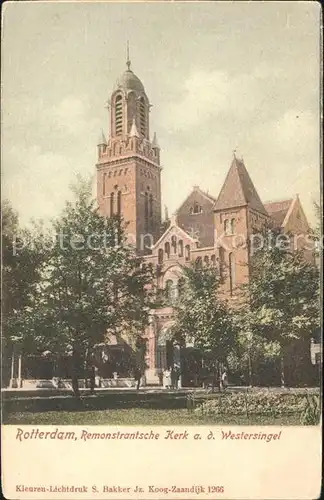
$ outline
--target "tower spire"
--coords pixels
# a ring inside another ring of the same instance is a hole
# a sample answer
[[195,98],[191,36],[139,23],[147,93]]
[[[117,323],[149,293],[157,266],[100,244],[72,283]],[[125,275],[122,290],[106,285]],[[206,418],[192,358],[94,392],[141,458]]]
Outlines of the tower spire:
[[127,62],[126,60],[127,69],[130,70],[131,64],[131,63],[129,55],[129,42],[127,39]]

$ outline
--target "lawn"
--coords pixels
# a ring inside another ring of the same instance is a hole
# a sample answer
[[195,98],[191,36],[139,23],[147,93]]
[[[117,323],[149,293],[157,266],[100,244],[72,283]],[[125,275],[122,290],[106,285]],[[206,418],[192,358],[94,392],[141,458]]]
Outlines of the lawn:
[[[193,410],[192,402],[188,401],[188,394],[182,391],[170,393],[166,392],[109,391],[105,392],[98,392],[94,397],[84,393],[81,402],[70,394],[54,395],[30,396],[15,394],[16,397],[6,395],[3,401],[3,423],[15,425],[111,425],[271,425],[301,425],[301,414],[297,407],[291,406],[288,412],[275,413],[251,411],[248,417],[243,407],[240,412],[198,413]],[[220,393],[208,394],[198,391],[195,395],[194,406],[198,406],[204,402],[212,403],[220,398]],[[226,404],[234,409],[240,395],[232,393]],[[250,406],[253,402],[253,394],[249,394]],[[293,403],[295,396],[291,395],[287,398]]]
[[195,412],[191,412],[186,409],[163,410],[155,409],[130,408],[128,409],[115,409],[91,411],[55,411],[40,413],[32,413],[26,412],[9,414],[4,422],[5,424],[20,425],[138,425],[204,425],[208,424],[213,425],[300,425],[299,415],[285,416],[277,418],[256,415],[249,418],[242,416],[232,416],[219,418],[211,417],[200,417]]

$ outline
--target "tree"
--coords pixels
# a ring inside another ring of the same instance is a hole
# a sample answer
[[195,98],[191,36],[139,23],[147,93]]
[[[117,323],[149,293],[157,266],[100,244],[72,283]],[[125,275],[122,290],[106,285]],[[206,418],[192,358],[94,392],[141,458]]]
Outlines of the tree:
[[[302,353],[309,356],[310,339],[320,324],[319,293],[319,273],[317,267],[311,262],[306,261],[302,251],[290,251],[287,246],[283,247],[280,234],[272,232],[268,240],[269,244],[255,252],[251,260],[251,270],[249,284],[245,287],[246,300],[251,312],[249,327],[251,331],[265,340],[273,347],[273,355],[277,352],[281,362],[281,384],[285,386],[285,364],[284,360],[285,354],[293,345],[298,345]],[[246,324],[246,313],[241,316],[241,322]]]
[[231,313],[225,301],[220,298],[220,293],[219,288],[221,284],[221,279],[218,272],[215,267],[209,266],[201,267],[193,266],[183,267],[183,274],[184,280],[182,284],[180,297],[175,307],[175,323],[174,330],[177,337],[182,338],[186,337],[194,342],[195,347],[200,349],[204,357],[212,361],[216,371],[216,365],[226,364],[226,359],[233,347],[235,339]]
[[[119,218],[107,218],[100,215],[91,197],[90,184],[80,180],[74,188],[75,201],[67,203],[61,215],[53,224],[54,236],[44,272],[37,293],[37,306],[30,312],[34,318],[34,332],[41,331],[41,342],[43,347],[57,353],[70,353],[72,362],[72,386],[76,397],[80,396],[78,382],[84,363],[91,365],[91,354],[95,346],[105,342],[108,334],[126,333],[131,330],[140,336],[147,320],[152,298],[150,270],[143,268],[133,249],[125,243],[123,223]],[[93,387],[94,373],[92,369],[91,378]]]
[[2,202],[2,256],[3,260],[2,277],[3,291],[2,310],[3,332],[3,357],[7,359],[10,350],[12,357],[12,361],[14,365],[14,348],[20,354],[29,347],[28,334],[28,323],[26,322],[29,312],[33,307],[36,293],[46,259],[47,252],[34,227],[30,229],[22,229],[19,225],[18,215],[7,199]]
[[[253,311],[244,303],[233,310],[233,323],[235,324],[236,340],[233,350],[228,357],[228,363],[232,371],[238,373],[241,379],[243,378],[250,386],[259,385],[266,381],[260,377],[261,366],[271,364],[276,361],[279,353],[279,347],[277,342],[272,342],[260,334],[258,320]],[[269,384],[269,379],[267,376],[266,380]]]
[[315,256],[317,256],[318,257],[323,249],[323,239],[321,221],[322,223],[321,214],[321,208],[319,203],[315,201],[314,202],[314,210],[316,219],[316,223],[315,227],[311,228],[310,231],[310,235],[311,239],[315,242]]

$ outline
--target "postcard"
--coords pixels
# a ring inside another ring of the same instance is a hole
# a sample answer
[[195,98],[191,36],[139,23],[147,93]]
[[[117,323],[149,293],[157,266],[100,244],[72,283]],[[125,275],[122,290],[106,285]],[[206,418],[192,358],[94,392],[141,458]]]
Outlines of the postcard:
[[320,116],[320,4],[313,2],[19,2],[5,2],[2,14],[2,287],[2,489],[6,499],[153,499],[304,500],[320,498],[322,450],[322,317],[321,312],[322,198]]

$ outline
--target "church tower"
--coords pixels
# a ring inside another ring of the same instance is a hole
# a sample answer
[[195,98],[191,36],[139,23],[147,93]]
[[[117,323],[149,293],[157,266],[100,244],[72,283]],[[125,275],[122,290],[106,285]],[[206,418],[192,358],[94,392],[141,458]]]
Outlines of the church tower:
[[131,63],[128,56],[126,64],[127,68],[117,82],[108,104],[110,123],[110,133],[107,140],[103,132],[99,138],[98,149],[97,174],[97,196],[100,212],[106,216],[121,215],[127,224],[127,232],[129,241],[134,243],[139,253],[149,253],[147,248],[155,242],[160,237],[161,217],[161,177],[160,152],[155,133],[151,142],[150,137],[149,117],[151,105],[145,91],[143,84],[131,69]]

